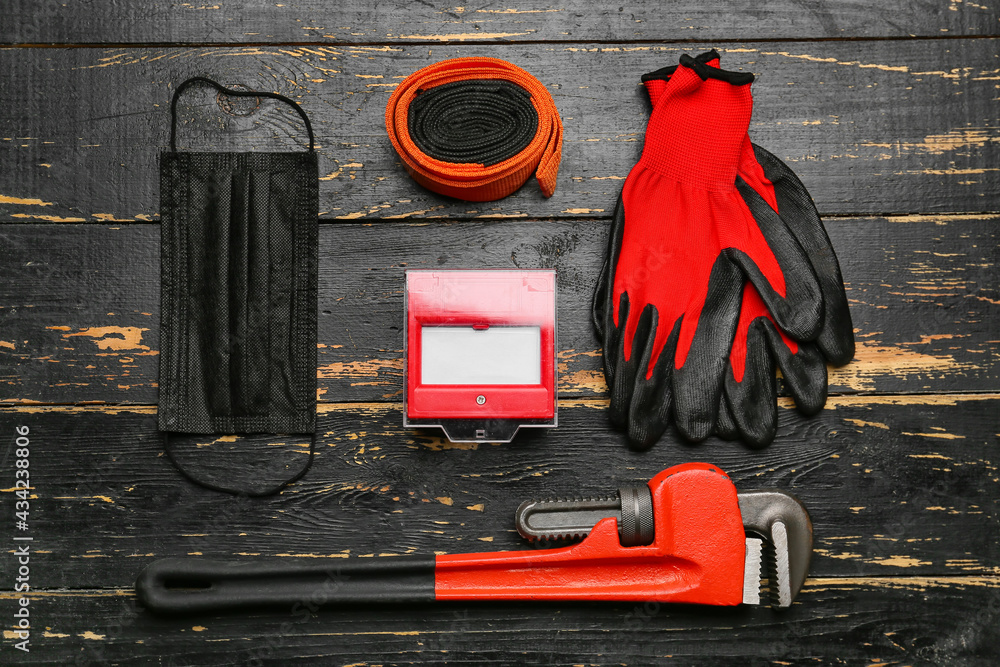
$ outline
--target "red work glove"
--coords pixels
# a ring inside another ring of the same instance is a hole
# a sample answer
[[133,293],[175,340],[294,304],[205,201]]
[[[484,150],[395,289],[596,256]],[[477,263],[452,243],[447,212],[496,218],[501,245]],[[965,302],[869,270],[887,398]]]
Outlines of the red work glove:
[[854,355],[853,327],[838,261],[821,220],[809,194],[795,174],[781,160],[747,140],[738,176],[763,197],[788,226],[807,254],[823,293],[824,313],[823,325],[815,342],[796,341],[778,328],[751,284],[746,284],[739,322],[732,346],[716,428],[716,434],[728,439],[741,439],[753,446],[764,446],[773,440],[777,425],[775,366],[779,367],[799,411],[807,415],[816,414],[824,406],[827,394],[827,362],[837,365],[847,363]]
[[595,323],[604,340],[605,373],[611,392],[611,419],[628,428],[630,438],[637,446],[649,446],[659,438],[672,416],[681,434],[694,441],[706,437],[715,427],[724,374],[741,307],[743,281],[750,279],[780,327],[797,340],[810,340],[818,334],[823,318],[823,299],[809,260],[791,232],[765,200],[737,176],[752,105],[749,87],[753,75],[725,72],[685,55],[658,97],[649,121],[642,157],[626,179],[614,217],[606,265],[595,296]]
[[[794,173],[772,154],[750,143],[748,136],[743,143],[737,175],[776,211],[805,250],[820,283],[824,298],[824,321],[816,342],[795,341],[776,326],[756,289],[749,283],[745,286],[739,319],[724,379],[724,396],[720,403],[715,432],[726,439],[740,438],[752,446],[763,446],[773,439],[777,424],[775,366],[779,366],[799,410],[808,416],[817,413],[825,403],[827,387],[826,362],[843,365],[854,356],[853,330],[840,271],[832,246],[809,194]],[[654,107],[666,88],[667,82],[677,67],[673,66],[642,76]],[[713,67],[719,66],[719,54],[712,50],[694,59]]]

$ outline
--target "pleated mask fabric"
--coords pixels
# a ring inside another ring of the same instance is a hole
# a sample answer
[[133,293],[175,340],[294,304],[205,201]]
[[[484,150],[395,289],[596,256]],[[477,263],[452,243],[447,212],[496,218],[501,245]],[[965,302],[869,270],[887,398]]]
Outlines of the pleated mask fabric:
[[[316,394],[318,223],[318,166],[311,125],[298,104],[276,93],[232,90],[198,76],[179,85],[172,100],[170,149],[160,157],[161,273],[161,337],[158,426],[166,435],[167,453],[184,475],[209,488],[247,495],[262,495],[275,492],[304,473],[312,459],[312,437],[292,450],[289,458],[279,455],[288,450],[254,438],[216,438],[214,442],[195,442],[174,434],[314,434],[316,427]],[[285,152],[218,152],[178,151],[176,147],[176,105],[182,91],[196,84],[212,86],[224,95],[274,99],[291,105],[304,122],[309,138],[309,150]]]

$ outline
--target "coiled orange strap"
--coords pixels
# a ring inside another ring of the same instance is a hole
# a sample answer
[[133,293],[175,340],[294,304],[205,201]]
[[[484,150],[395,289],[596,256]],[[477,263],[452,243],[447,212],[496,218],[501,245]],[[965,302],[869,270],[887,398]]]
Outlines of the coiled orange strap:
[[[472,57],[446,60],[420,69],[402,81],[388,100],[385,116],[386,127],[393,147],[402,159],[407,170],[418,183],[435,192],[468,201],[489,201],[502,198],[517,190],[534,173],[544,196],[549,198],[555,190],[562,145],[562,122],[550,93],[543,84],[526,71],[504,60]],[[535,135],[519,153],[494,164],[450,162],[435,158],[422,151],[410,136],[410,105],[418,95],[441,85],[472,80],[503,81],[512,83],[527,92],[538,117]]]

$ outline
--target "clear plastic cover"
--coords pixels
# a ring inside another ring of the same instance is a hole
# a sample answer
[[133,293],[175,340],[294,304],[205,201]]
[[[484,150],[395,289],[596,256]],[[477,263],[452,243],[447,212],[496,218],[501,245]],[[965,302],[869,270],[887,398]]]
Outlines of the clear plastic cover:
[[451,441],[506,442],[512,439],[520,427],[553,427],[557,425],[555,349],[555,272],[550,270],[410,270],[406,271],[405,390],[404,424],[408,427],[440,426]]

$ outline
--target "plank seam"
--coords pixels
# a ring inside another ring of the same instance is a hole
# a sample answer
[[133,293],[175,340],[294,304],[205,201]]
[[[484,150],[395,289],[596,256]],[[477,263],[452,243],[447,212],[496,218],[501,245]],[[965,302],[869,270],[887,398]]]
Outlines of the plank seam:
[[[125,410],[148,411],[157,409],[157,404],[109,403],[90,401],[76,403],[12,402],[0,401],[0,412],[13,412],[64,408],[70,410],[76,408],[91,409],[95,411],[114,410]],[[1000,393],[982,392],[957,392],[935,392],[861,393],[857,394],[837,393],[830,393],[829,398],[930,398],[939,397],[945,399],[949,397],[958,397],[968,401],[1000,399]],[[392,406],[403,406],[400,401],[374,401],[370,400],[342,401],[318,400],[317,405],[331,407],[342,406],[346,407],[373,406],[382,409]],[[579,403],[599,405],[607,403],[608,397],[578,396],[563,396],[559,398],[560,403]],[[783,396],[778,398],[791,401],[790,397]]]
[[737,38],[654,40],[480,40],[421,40],[363,41],[355,42],[331,40],[321,41],[227,42],[79,42],[57,43],[0,42],[0,48],[48,49],[61,48],[103,49],[112,48],[161,48],[312,47],[334,46],[343,47],[411,46],[478,45],[502,46],[591,44],[602,45],[701,45],[705,44],[784,43],[867,42],[930,41],[945,41],[991,39],[1000,38],[1000,34],[978,35],[932,35],[916,36],[904,35],[875,37],[867,36],[825,37],[804,38],[800,37],[783,37],[763,38],[757,37]]

